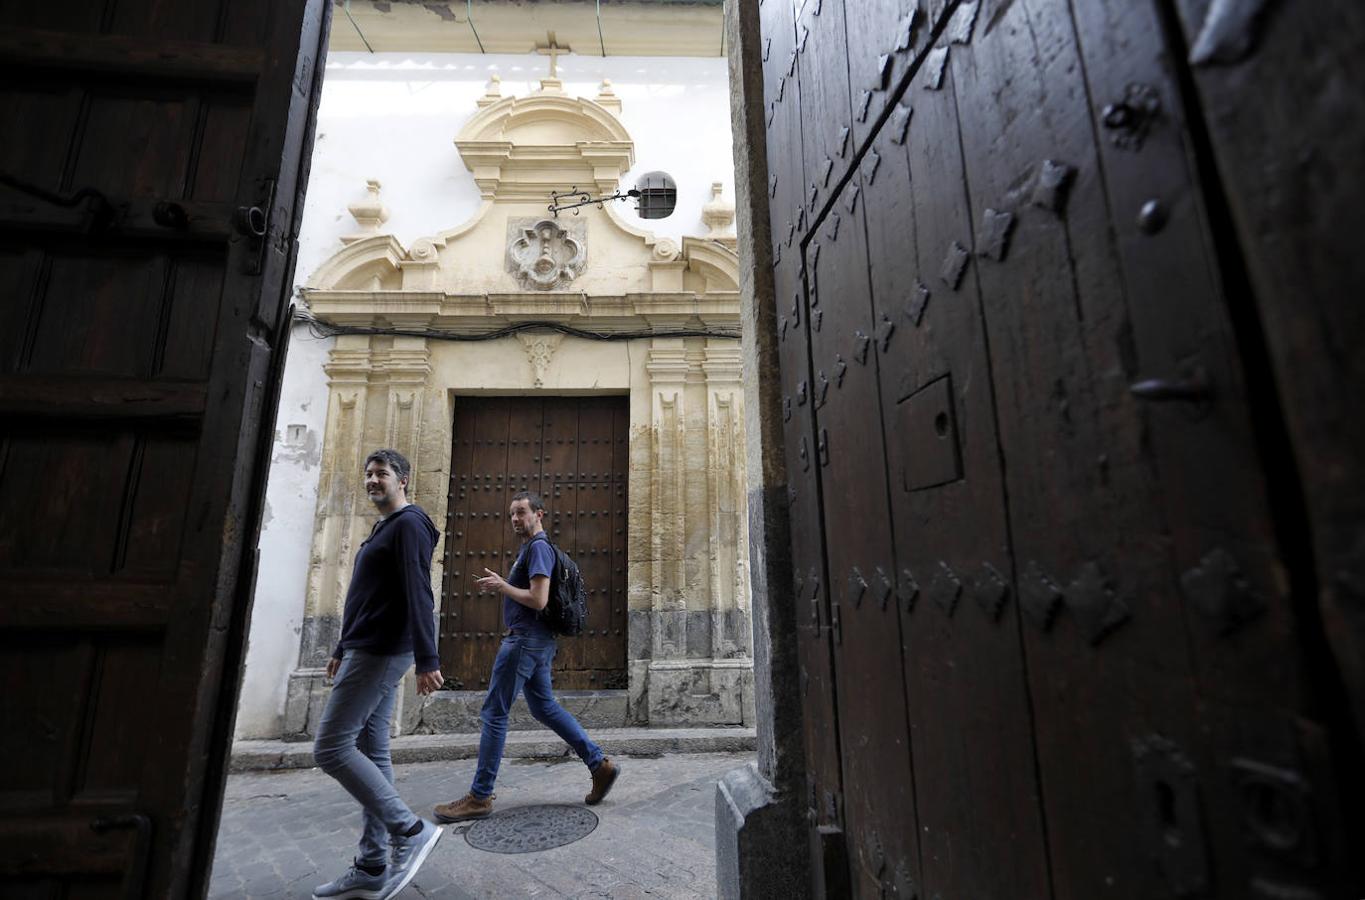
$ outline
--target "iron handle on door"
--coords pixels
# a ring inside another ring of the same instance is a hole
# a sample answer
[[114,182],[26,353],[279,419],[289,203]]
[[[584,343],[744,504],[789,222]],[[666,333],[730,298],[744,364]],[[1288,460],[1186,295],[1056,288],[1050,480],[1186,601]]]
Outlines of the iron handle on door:
[[1181,401],[1202,404],[1208,403],[1213,398],[1213,386],[1205,369],[1198,365],[1181,378],[1158,378],[1141,380],[1130,385],[1129,390],[1135,397],[1148,402],[1166,402]]

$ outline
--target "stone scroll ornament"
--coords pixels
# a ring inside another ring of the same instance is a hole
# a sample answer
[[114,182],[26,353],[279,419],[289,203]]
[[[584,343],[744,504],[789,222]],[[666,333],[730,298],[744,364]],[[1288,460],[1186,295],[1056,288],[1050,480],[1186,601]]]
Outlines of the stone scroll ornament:
[[586,264],[586,249],[585,230],[581,222],[566,228],[552,219],[522,219],[509,222],[508,269],[518,280],[525,290],[553,290],[565,287],[580,275]]

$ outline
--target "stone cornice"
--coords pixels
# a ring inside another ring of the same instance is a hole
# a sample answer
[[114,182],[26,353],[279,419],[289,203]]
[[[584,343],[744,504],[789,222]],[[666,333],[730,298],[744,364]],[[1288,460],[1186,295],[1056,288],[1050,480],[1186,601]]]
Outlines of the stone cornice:
[[355,0],[347,5],[347,14],[333,15],[329,47],[334,51],[426,53],[517,54],[533,52],[551,30],[559,43],[583,55],[693,57],[725,57],[720,0],[685,3],[603,3],[599,19],[591,1],[546,3],[474,3],[473,24],[466,22],[466,2],[440,3],[378,2],[374,0]]
[[690,327],[724,328],[737,331],[740,322],[738,293],[692,294],[633,293],[611,296],[589,296],[579,292],[543,292],[455,295],[431,292],[304,290],[304,294],[314,315],[323,322],[344,326],[387,327],[470,335],[529,321],[547,321],[604,333]]

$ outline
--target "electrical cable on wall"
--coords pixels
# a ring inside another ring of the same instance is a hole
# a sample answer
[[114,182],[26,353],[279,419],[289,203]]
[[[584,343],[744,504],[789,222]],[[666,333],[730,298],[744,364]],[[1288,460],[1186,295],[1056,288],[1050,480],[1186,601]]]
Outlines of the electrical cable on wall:
[[642,329],[614,332],[600,332],[547,321],[527,321],[479,333],[457,333],[372,326],[341,325],[324,322],[305,312],[296,309],[294,316],[296,322],[307,325],[311,334],[319,339],[342,335],[396,336],[463,342],[489,341],[511,336],[521,332],[550,330],[569,336],[598,341],[616,341],[649,338],[711,338],[738,340],[742,337],[738,331],[725,329],[685,328],[679,329]]

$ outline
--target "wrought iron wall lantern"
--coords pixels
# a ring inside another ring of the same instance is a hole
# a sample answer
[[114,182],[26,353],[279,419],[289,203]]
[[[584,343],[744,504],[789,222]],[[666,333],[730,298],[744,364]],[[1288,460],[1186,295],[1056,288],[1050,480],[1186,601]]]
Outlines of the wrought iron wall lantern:
[[625,192],[618,191],[610,196],[593,198],[589,192],[580,190],[575,186],[568,191],[551,193],[552,203],[546,208],[557,218],[559,211],[574,210],[574,215],[579,215],[578,208],[594,204],[601,208],[609,201],[629,199],[638,199],[641,195],[639,190],[632,188]]

